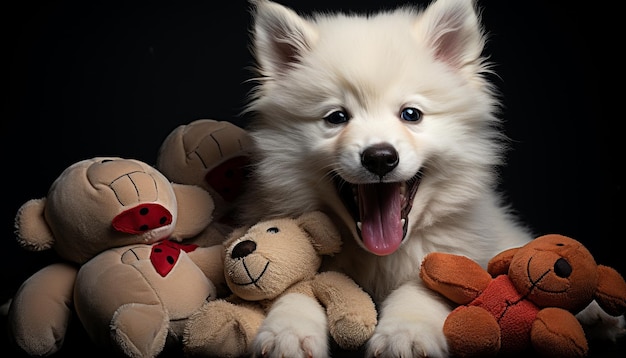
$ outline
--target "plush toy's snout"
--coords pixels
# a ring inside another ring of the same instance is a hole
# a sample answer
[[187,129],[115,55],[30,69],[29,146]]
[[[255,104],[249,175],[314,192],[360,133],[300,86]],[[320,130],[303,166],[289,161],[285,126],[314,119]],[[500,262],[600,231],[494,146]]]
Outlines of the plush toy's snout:
[[133,234],[139,234],[149,230],[169,225],[172,223],[172,216],[171,212],[161,205],[157,204],[148,203],[142,204],[122,212],[115,217],[112,222],[114,228],[118,231]]
[[247,174],[242,168],[249,166],[249,159],[245,156],[240,156],[230,159],[206,173],[205,180],[208,186],[212,188],[227,202],[232,202],[240,196],[244,190],[244,187],[247,180]]

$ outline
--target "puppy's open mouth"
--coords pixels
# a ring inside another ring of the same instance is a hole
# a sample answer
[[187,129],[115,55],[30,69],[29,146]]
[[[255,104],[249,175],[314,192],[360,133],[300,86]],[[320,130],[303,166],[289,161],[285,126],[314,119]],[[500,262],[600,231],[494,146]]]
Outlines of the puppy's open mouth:
[[333,176],[339,194],[346,208],[351,214],[356,224],[356,229],[364,246],[371,252],[381,256],[388,255],[396,251],[402,243],[406,235],[408,226],[408,215],[412,207],[414,198],[422,178],[422,173],[420,170],[416,175],[406,182],[354,184],[345,181],[338,175]]

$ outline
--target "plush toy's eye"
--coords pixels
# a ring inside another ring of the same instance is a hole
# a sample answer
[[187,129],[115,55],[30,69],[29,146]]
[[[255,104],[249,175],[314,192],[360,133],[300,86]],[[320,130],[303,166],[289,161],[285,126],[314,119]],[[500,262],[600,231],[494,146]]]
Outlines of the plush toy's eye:
[[271,227],[266,230],[269,233],[278,233],[280,230],[276,227]]
[[566,278],[569,277],[572,272],[572,268],[570,264],[565,259],[561,258],[559,258],[555,263],[554,267],[554,271],[558,277]]

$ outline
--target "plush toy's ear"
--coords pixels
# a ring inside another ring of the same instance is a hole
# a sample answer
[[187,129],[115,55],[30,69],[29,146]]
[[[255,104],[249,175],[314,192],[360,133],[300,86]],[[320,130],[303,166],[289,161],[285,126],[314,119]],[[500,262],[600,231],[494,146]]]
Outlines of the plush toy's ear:
[[171,183],[176,197],[178,214],[174,232],[172,238],[183,239],[192,237],[198,234],[208,226],[212,220],[212,215],[214,208],[214,203],[210,194],[201,187],[193,185],[187,185]]
[[595,296],[595,299],[605,312],[611,315],[616,316],[623,315],[626,311],[626,282],[622,276],[614,269],[610,267],[602,265],[598,265],[598,285]]
[[311,238],[316,251],[321,255],[331,255],[340,252],[342,243],[340,233],[334,224],[327,215],[319,211],[311,211],[303,214],[296,219],[298,224]]
[[49,249],[53,246],[55,239],[53,234],[45,218],[44,212],[47,200],[45,197],[40,199],[32,199],[23,204],[19,209],[16,215],[15,222],[16,233],[18,238],[18,243],[23,247],[32,251],[41,251]]
[[492,277],[494,277],[505,274],[508,274],[509,267],[513,257],[518,251],[521,248],[512,248],[501,252],[492,258],[488,263],[487,270]]

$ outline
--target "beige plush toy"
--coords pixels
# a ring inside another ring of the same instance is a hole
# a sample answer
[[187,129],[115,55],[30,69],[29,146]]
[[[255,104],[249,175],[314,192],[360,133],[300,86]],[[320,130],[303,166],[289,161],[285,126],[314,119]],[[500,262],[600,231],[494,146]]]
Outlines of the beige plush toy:
[[197,333],[195,337],[185,337],[185,351],[192,355],[205,355],[209,353],[224,357],[237,357],[250,352],[252,342],[264,318],[276,300],[288,294],[303,294],[316,299],[326,312],[329,332],[340,348],[347,349],[357,349],[371,336],[377,322],[377,313],[372,299],[352,280],[342,273],[329,271],[319,272],[323,255],[332,255],[340,251],[341,245],[340,235],[330,219],[324,213],[313,211],[296,218],[278,218],[260,222],[247,229],[243,228],[235,230],[224,244],[225,248],[224,269],[227,283],[233,293],[231,297],[206,303],[203,308],[191,317],[186,331]]
[[197,186],[173,184],[155,168],[137,160],[112,157],[96,157],[75,163],[64,170],[51,186],[46,197],[27,201],[16,214],[16,226],[19,244],[33,251],[53,249],[64,261],[49,265],[29,277],[18,290],[9,309],[9,330],[15,343],[30,356],[43,356],[53,354],[62,346],[70,319],[75,312],[90,338],[104,347],[131,357],[152,357],[158,355],[169,342],[180,341],[186,320],[207,301],[216,299],[216,286],[224,282],[222,264],[223,246],[201,247],[180,242],[198,234],[210,223],[214,204],[209,192]]
[[230,230],[235,226],[232,218],[238,199],[245,188],[248,179],[247,170],[252,143],[250,138],[245,130],[230,122],[207,119],[198,119],[187,124],[179,125],[165,138],[160,147],[157,155],[156,168],[173,182],[200,186],[209,192],[215,201],[214,222],[210,227],[213,231],[208,237],[215,238],[217,232],[222,234],[222,241]]

